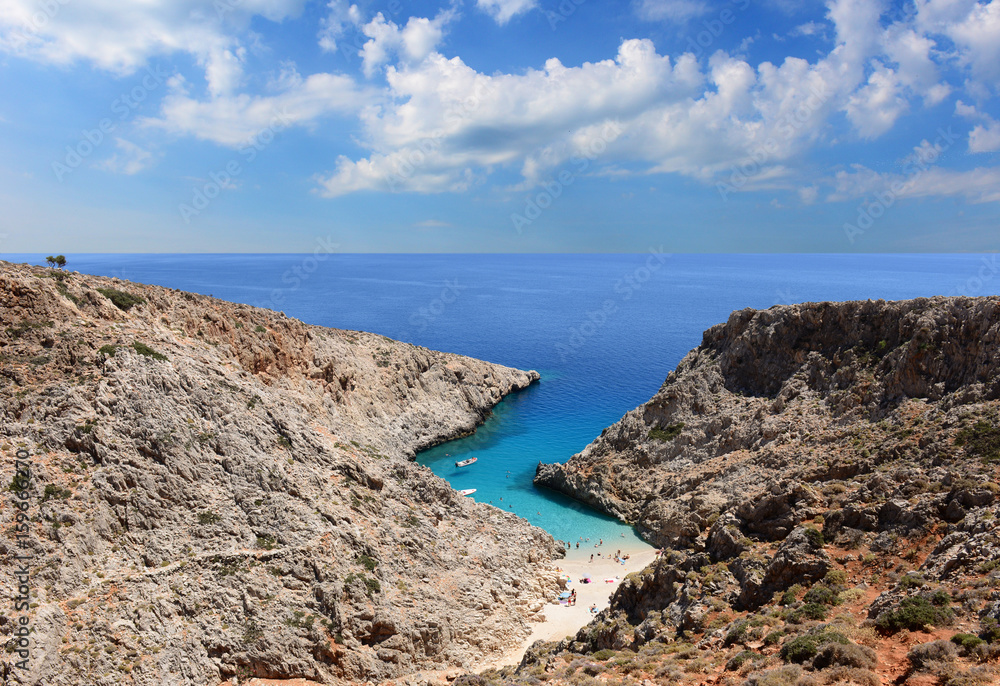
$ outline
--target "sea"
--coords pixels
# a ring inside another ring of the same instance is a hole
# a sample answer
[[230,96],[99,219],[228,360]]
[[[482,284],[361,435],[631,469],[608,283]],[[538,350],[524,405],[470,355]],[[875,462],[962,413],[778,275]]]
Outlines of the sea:
[[[624,414],[650,398],[684,355],[701,342],[704,329],[726,320],[733,310],[812,301],[899,299],[938,295],[1000,295],[1000,263],[996,254],[868,254],[858,255],[670,254],[655,250],[642,254],[330,254],[85,254],[68,256],[70,270],[171,287],[280,311],[311,324],[372,332],[438,350],[457,353],[541,373],[540,382],[505,399],[474,435],[437,446],[418,455],[418,461],[459,489],[477,489],[472,498],[518,514],[563,541],[591,545],[599,539],[630,548],[639,542],[632,528],[568,498],[531,483],[538,462],[565,462]],[[1,255],[7,261],[45,264],[43,255]],[[475,456],[477,463],[459,469],[454,462]]]

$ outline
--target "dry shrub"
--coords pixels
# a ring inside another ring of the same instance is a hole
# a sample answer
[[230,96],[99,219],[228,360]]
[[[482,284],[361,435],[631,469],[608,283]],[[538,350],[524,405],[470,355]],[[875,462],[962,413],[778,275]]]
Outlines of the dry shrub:
[[908,651],[907,656],[914,670],[919,671],[938,671],[938,666],[950,664],[957,658],[957,649],[950,641],[938,640],[932,642],[916,645]]
[[842,666],[838,666],[823,672],[824,682],[827,684],[839,686],[880,686],[880,680],[877,674],[871,670]]
[[995,674],[987,666],[976,666],[967,670],[959,671],[948,676],[944,682],[944,686],[990,686],[997,683]]
[[874,669],[878,663],[875,651],[870,648],[854,644],[844,644],[832,643],[823,647],[814,659],[813,666],[818,669],[838,666],[868,670]]
[[752,675],[744,682],[744,686],[796,686],[800,676],[802,675],[802,668],[797,665],[788,665]]

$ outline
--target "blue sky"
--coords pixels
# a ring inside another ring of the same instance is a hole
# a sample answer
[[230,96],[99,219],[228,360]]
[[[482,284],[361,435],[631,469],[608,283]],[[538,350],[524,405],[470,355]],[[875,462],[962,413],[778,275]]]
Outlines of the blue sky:
[[690,251],[771,252],[995,251],[1000,215],[1000,0],[917,0],[913,2],[778,0],[467,0],[460,2],[253,0],[4,0],[0,19],[0,252],[304,252],[330,241],[346,252],[473,252]]

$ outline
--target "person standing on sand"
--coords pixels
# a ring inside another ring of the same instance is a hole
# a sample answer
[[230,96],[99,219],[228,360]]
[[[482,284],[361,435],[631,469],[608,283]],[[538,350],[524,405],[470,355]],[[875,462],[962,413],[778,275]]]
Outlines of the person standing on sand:
[[590,562],[593,562],[594,556],[592,553],[590,557]]

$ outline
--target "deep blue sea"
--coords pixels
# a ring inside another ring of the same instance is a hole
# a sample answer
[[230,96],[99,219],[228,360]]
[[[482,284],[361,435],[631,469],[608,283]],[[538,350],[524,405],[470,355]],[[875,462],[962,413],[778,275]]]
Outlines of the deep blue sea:
[[[686,352],[700,343],[703,329],[725,320],[734,309],[809,301],[860,299],[896,299],[936,295],[1000,294],[998,255],[668,255],[651,253],[600,255],[69,255],[69,269],[203,293],[227,300],[268,307],[313,324],[375,332],[435,349],[459,353],[542,373],[542,382],[505,400],[476,435],[427,450],[418,459],[457,488],[477,488],[474,498],[515,512],[563,540],[576,541],[580,537],[635,540],[631,529],[560,496],[531,485],[537,462],[566,461],[624,413],[649,399]],[[5,260],[45,264],[41,255],[4,255]],[[458,470],[453,462],[475,454],[477,464]]]

